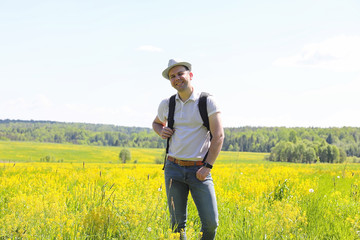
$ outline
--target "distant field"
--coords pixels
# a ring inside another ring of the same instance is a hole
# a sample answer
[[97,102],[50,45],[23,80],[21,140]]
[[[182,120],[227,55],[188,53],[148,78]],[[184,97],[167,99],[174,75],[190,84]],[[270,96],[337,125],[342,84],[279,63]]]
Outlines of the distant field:
[[[106,147],[82,145],[61,144],[29,142],[20,142],[0,141],[0,161],[7,162],[40,162],[40,159],[50,155],[51,162],[80,163],[84,162],[89,163],[119,163],[119,154],[122,148],[123,147]],[[264,156],[267,154],[261,153],[227,152],[221,152],[218,158],[218,162],[223,163],[259,163],[263,162]],[[143,163],[150,164],[155,163],[155,159],[161,159],[165,149],[153,149],[133,148],[129,148],[131,152],[131,162]]]

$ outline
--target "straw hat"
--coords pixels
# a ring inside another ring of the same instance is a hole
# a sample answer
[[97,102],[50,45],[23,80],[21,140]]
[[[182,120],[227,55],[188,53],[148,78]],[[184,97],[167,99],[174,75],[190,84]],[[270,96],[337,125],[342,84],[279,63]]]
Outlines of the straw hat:
[[191,64],[187,62],[174,60],[175,59],[170,59],[168,63],[168,67],[162,72],[162,76],[167,79],[169,80],[169,72],[173,67],[181,65],[181,66],[185,66],[186,67],[191,71]]

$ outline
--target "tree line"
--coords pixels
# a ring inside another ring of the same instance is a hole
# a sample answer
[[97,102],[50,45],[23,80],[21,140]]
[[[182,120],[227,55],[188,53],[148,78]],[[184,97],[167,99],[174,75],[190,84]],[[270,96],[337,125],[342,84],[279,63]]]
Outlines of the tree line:
[[[70,123],[47,121],[0,120],[0,140],[7,141],[30,141],[41,142],[64,143],[104,146],[134,147],[149,148],[164,148],[166,144],[165,140],[161,139],[151,128],[130,127],[102,124],[74,123]],[[328,145],[332,146],[336,146],[339,151],[345,152],[347,156],[355,156],[360,157],[360,128],[353,127],[331,128],[311,128],[262,127],[247,127],[229,128],[224,128],[225,138],[222,150],[227,151],[256,152],[266,152],[270,153],[280,148],[279,144],[284,148],[296,148],[297,145],[302,144],[307,147],[310,143],[318,147],[313,147],[316,154],[320,153],[320,149]],[[291,143],[295,146],[290,147]],[[324,160],[323,159],[319,157],[320,161]]]
[[317,128],[311,127],[307,128],[301,127],[290,128],[282,127],[242,127],[238,128],[225,128],[224,150],[233,151],[256,152],[272,152],[278,144],[283,144],[277,148],[284,148],[286,142],[288,146],[291,143],[295,145],[301,143],[307,145],[309,142],[317,146],[324,146],[327,144],[334,146],[344,151],[347,156],[353,156],[360,157],[360,128],[355,127],[329,128]]
[[39,142],[62,143],[78,144],[83,145],[110,146],[131,147],[154,148],[164,148],[164,140],[163,140],[149,128],[133,127],[125,127],[112,125],[102,124],[74,123],[70,123],[47,121],[34,121],[12,120],[0,120],[0,140],[11,141],[30,141]]
[[326,163],[341,163],[345,161],[347,156],[344,150],[334,145],[328,144],[325,140],[314,142],[307,140],[299,140],[296,138],[292,141],[287,141],[289,142],[282,141],[277,144],[271,151],[268,160],[273,161],[284,162],[307,163],[315,163],[319,162]]

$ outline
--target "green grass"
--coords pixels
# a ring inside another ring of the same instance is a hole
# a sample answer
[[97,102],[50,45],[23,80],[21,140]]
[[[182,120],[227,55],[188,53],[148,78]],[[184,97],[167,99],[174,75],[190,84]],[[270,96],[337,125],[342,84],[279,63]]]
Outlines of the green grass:
[[245,152],[228,152],[222,151],[219,156],[217,160],[218,163],[231,163],[235,164],[239,163],[251,163],[255,164],[268,162],[264,160],[265,156],[269,154],[265,153],[261,153]]
[[[48,143],[26,142],[22,142],[0,141],[0,161],[7,162],[40,162],[40,159],[50,155],[51,162],[80,163],[84,162],[89,163],[120,163],[119,154],[122,148],[123,147],[112,147],[94,146],[82,145],[62,144]],[[221,152],[218,158],[218,163],[264,163],[264,156],[267,154],[261,153],[227,152]],[[150,164],[155,163],[156,158],[162,160],[162,156],[165,150],[162,149],[129,148],[131,152],[131,162],[137,161],[137,163]]]

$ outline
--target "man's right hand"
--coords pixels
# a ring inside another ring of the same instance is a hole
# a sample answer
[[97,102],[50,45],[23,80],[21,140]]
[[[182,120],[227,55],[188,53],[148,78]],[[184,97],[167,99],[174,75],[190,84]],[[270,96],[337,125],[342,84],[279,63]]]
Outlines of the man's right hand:
[[166,127],[164,126],[162,129],[161,133],[160,135],[162,139],[166,139],[172,136],[175,130],[171,129],[172,128]]
[[156,117],[153,122],[152,126],[154,130],[162,139],[166,139],[172,136],[175,130],[172,129],[168,127],[166,127],[166,122],[161,122],[159,118],[157,117]]

